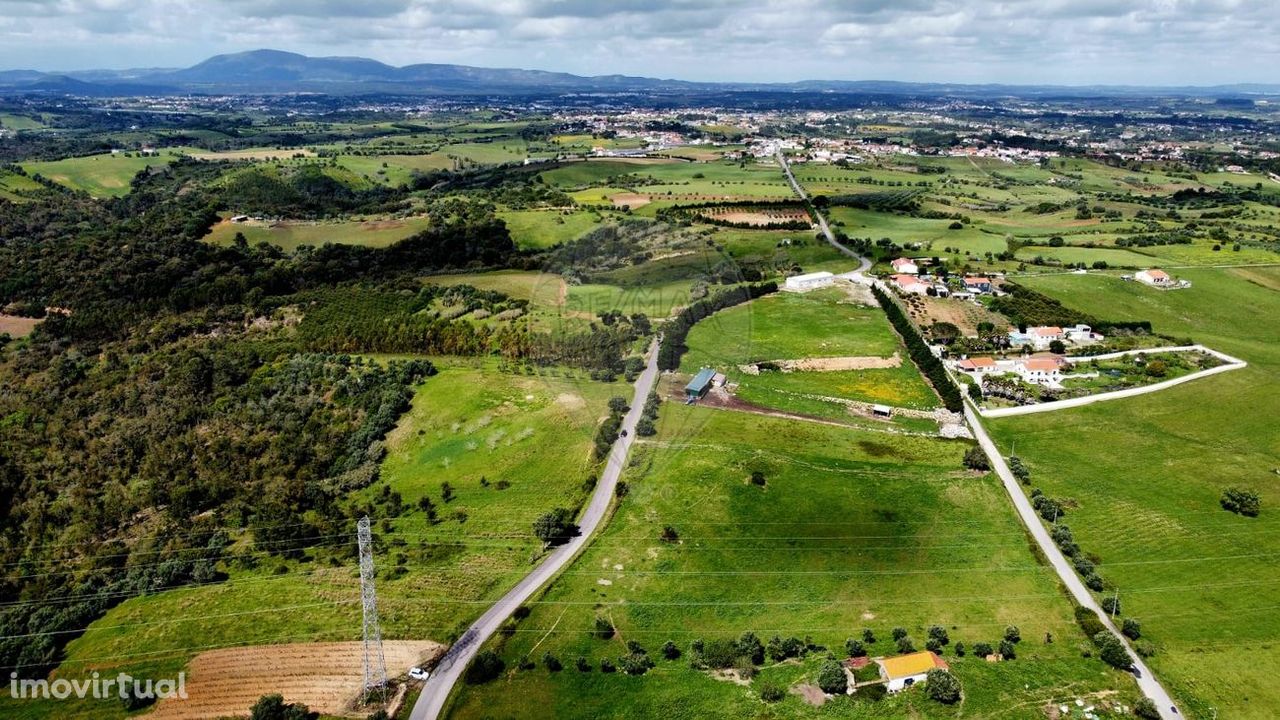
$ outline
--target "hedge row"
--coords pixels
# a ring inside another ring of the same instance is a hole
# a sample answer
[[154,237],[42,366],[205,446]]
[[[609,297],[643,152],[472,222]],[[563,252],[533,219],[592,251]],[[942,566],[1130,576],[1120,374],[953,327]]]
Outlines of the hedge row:
[[961,412],[964,407],[960,392],[947,373],[941,361],[933,354],[915,326],[896,302],[877,286],[873,286],[872,290],[891,323],[902,337],[912,360],[923,374],[929,379],[941,397],[945,407],[952,412]]
[[663,335],[658,358],[659,370],[672,371],[678,369],[682,356],[689,349],[685,343],[689,331],[699,321],[722,309],[728,308],[777,291],[778,287],[773,281],[759,284],[738,286],[718,293],[710,297],[693,303],[685,308],[674,318],[663,326]]

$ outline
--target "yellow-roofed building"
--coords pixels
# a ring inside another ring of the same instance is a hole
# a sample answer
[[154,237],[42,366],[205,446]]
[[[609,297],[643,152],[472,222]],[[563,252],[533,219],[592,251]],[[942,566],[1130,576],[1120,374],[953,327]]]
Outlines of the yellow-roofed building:
[[945,670],[949,669],[949,665],[933,652],[925,651],[880,660],[881,672],[886,681],[886,689],[890,692],[898,692],[917,683],[923,683],[929,671],[936,668]]

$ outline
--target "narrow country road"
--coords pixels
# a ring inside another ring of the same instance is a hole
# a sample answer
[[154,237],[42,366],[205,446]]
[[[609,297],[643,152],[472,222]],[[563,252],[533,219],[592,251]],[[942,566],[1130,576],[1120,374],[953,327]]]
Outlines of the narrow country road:
[[411,720],[435,720],[440,717],[451,691],[472,659],[483,644],[515,610],[570,562],[589,541],[605,516],[615,494],[616,485],[625,466],[644,404],[657,379],[658,340],[654,339],[649,348],[646,368],[636,381],[634,398],[622,424],[623,434],[614,444],[590,502],[579,521],[580,533],[567,543],[552,550],[540,564],[471,625],[445,655],[424,687],[410,715]]
[[[815,207],[814,212],[823,235],[831,245],[844,254],[859,261],[860,265],[855,272],[864,273],[870,269],[872,264],[869,258],[864,257],[837,241],[821,211]],[[777,161],[783,170],[793,190],[801,200],[808,200],[808,195],[795,178],[790,166],[783,153],[779,151],[776,156]]]
[[1109,629],[1123,641],[1138,673],[1136,680],[1141,692],[1156,704],[1162,718],[1172,720],[1182,717],[1175,709],[1174,701],[1146,664],[1134,651],[1131,645],[1096,601],[1093,595],[1076,574],[1072,566],[1053,541],[994,443],[981,424],[981,419],[968,402],[965,403],[965,414],[977,440],[989,459],[991,466],[1003,483],[1023,523],[1032,535],[1061,580],[1078,604],[1094,610]]

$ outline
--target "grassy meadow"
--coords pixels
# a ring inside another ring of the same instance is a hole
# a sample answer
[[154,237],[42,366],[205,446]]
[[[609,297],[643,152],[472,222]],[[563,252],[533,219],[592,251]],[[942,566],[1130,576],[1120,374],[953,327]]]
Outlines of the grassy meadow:
[[[1126,316],[1151,320],[1156,331],[1194,340],[1246,360],[1250,367],[1145,396],[1058,412],[988,421],[1002,448],[1015,450],[1031,468],[1034,486],[1072,502],[1064,518],[1084,551],[1098,555],[1100,574],[1119,589],[1123,615],[1137,618],[1156,653],[1148,662],[1179,700],[1187,717],[1269,718],[1280,704],[1280,694],[1269,680],[1280,668],[1275,648],[1280,639],[1280,571],[1280,426],[1275,421],[1276,396],[1280,389],[1280,268],[1264,268],[1179,270],[1178,275],[1192,282],[1190,290],[1160,291],[1101,275],[1028,278],[1026,284],[1087,312],[1103,313],[1126,307]],[[1234,515],[1219,507],[1219,496],[1227,486],[1242,486],[1260,493],[1263,509],[1257,519]]]
[[94,197],[101,198],[125,196],[130,190],[130,184],[135,175],[148,168],[166,165],[173,161],[179,154],[175,151],[164,150],[155,155],[143,156],[108,153],[53,161],[27,162],[20,164],[29,175],[40,175],[74,190],[83,191]]
[[330,243],[360,245],[371,247],[386,247],[428,228],[431,221],[427,216],[396,219],[321,221],[292,221],[231,223],[228,219],[216,224],[205,238],[208,242],[221,245],[231,245],[237,233],[243,234],[251,247],[263,242],[281,247],[288,252],[303,246],[319,246]]
[[[452,705],[451,718],[769,718],[1042,717],[1043,706],[1118,691],[1111,699],[1131,699],[1132,680],[1079,653],[1085,643],[1050,570],[1037,563],[997,480],[960,470],[964,442],[910,438],[670,404],[663,405],[658,436],[641,442],[625,478],[630,489],[607,528],[556,581],[530,604],[530,615],[491,643],[509,667],[500,678],[482,686],[459,686]],[[687,657],[666,661],[657,650],[668,639],[687,653],[693,640],[735,638],[749,630],[766,641],[773,635],[805,637],[842,654],[844,641],[869,627],[878,638],[871,655],[893,654],[890,630],[900,625],[921,645],[929,624],[947,626],[952,643],[996,640],[1011,623],[1022,629],[1017,660],[995,664],[942,650],[967,692],[963,706],[946,708],[913,691],[882,700],[834,697],[818,712],[793,693],[771,706],[757,696],[762,685],[811,683],[821,651],[802,661],[766,662],[755,680],[742,684],[691,668]],[[600,660],[626,654],[624,642],[635,640],[655,656],[656,667],[641,677],[599,671]],[[597,618],[606,618],[617,630],[610,640],[593,633]],[[548,673],[540,660],[547,651],[562,660],[565,670]],[[524,655],[538,665],[533,670],[514,669]],[[768,479],[762,488],[747,480],[757,470]],[[663,527],[671,526],[679,539],[661,541]],[[591,672],[576,670],[576,658],[585,657]]]

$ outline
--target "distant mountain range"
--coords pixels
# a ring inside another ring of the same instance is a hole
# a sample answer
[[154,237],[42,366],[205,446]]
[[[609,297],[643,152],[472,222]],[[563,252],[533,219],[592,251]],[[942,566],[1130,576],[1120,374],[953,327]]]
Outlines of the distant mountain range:
[[40,93],[94,96],[201,94],[280,94],[287,93],[445,95],[518,95],[578,93],[636,93],[691,94],[733,92],[847,93],[971,97],[1128,97],[1177,96],[1210,98],[1280,96],[1280,85],[1248,84],[1200,87],[974,85],[880,81],[806,81],[790,83],[736,83],[698,82],[617,75],[587,76],[535,70],[486,68],[446,64],[420,64],[398,67],[361,57],[313,57],[275,50],[260,50],[219,55],[186,69],[155,68],[124,70],[94,70],[54,73],[26,70],[0,71],[0,94]]

